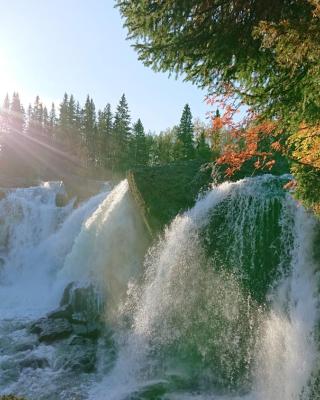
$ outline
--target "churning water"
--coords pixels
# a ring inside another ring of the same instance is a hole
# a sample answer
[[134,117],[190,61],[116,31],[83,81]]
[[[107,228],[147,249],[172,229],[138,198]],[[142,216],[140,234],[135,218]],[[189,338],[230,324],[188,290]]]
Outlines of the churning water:
[[[179,216],[150,247],[138,211],[132,202],[126,181],[95,196],[75,209],[72,203],[60,208],[55,205],[56,194],[61,190],[60,184],[48,183],[38,187],[11,191],[0,203],[1,230],[0,235],[0,393],[13,393],[23,395],[30,399],[155,400],[177,399],[314,400],[320,398],[318,341],[317,332],[319,321],[317,240],[320,231],[316,220],[282,190],[286,178],[266,175],[216,186],[199,199],[194,208]],[[76,324],[65,337],[49,342],[41,339],[29,328],[33,322],[58,307],[71,281],[76,288],[92,287],[100,305],[95,309],[104,328],[97,338],[83,333]]]

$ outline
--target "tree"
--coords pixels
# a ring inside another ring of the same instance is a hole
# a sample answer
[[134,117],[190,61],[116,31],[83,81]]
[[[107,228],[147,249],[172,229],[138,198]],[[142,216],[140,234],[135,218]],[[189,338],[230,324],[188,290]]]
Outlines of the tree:
[[[220,95],[225,105],[238,108],[245,104],[250,107],[251,117],[240,126],[222,130],[230,134],[230,147],[227,147],[224,159],[231,162],[230,172],[247,159],[254,158],[256,167],[274,165],[272,157],[277,147],[293,164],[293,171],[298,177],[298,183],[306,186],[307,173],[297,174],[297,170],[306,168],[296,155],[300,145],[301,135],[297,141],[295,135],[303,124],[309,127],[301,134],[313,149],[317,148],[316,135],[309,139],[305,132],[316,129],[319,125],[320,105],[320,70],[319,66],[320,46],[320,9],[318,0],[272,0],[267,2],[260,0],[211,0],[188,0],[184,1],[174,0],[152,2],[145,0],[118,0],[118,4],[129,32],[129,38],[134,41],[134,46],[143,62],[158,71],[166,71],[184,75],[186,79],[206,88],[215,99]],[[318,176],[318,168],[313,157],[307,157],[309,162],[313,160],[307,167],[314,170],[314,176]]]
[[130,165],[130,160],[131,156],[130,151],[130,145],[129,147],[131,133],[130,122],[130,115],[128,105],[124,93],[121,98],[115,114],[113,129],[113,159],[112,163],[114,168],[117,170],[126,170]]
[[88,155],[88,162],[93,165],[97,163],[96,149],[97,147],[97,129],[96,118],[95,105],[92,98],[88,95],[86,99],[85,105],[82,112],[82,131],[83,139]]
[[212,153],[210,149],[210,147],[206,141],[205,131],[203,130],[202,130],[196,139],[196,158],[200,159],[204,161],[210,161],[212,158]]
[[113,118],[111,110],[111,105],[107,104],[103,110],[98,112],[98,122],[97,126],[98,136],[98,142],[99,164],[107,168],[111,168],[112,145],[113,146],[112,140],[113,124]]
[[149,157],[147,150],[147,145],[145,133],[143,125],[140,119],[138,119],[138,120],[133,126],[132,149],[133,159],[133,163],[136,165],[147,165]]
[[6,94],[3,104],[3,105],[0,111],[0,133],[8,133],[9,131],[9,119],[10,105],[10,101],[9,96],[10,95]]
[[57,119],[55,107],[54,101],[53,103],[52,101],[51,108],[49,115],[49,128],[48,133],[51,138],[54,138],[56,133],[57,123]]
[[152,161],[153,159],[153,164],[165,164],[171,162],[175,160],[176,150],[177,134],[179,128],[175,125],[171,130],[170,128],[162,132],[158,135],[154,135],[154,142],[152,147],[150,157]]
[[190,108],[188,104],[186,104],[183,110],[177,134],[176,153],[176,158],[182,160],[186,160],[194,158],[193,128],[192,116]]
[[14,92],[12,97],[12,101],[10,106],[9,121],[9,127],[10,133],[22,133],[24,132],[25,122],[25,114],[24,109],[20,101],[19,93],[15,92]]

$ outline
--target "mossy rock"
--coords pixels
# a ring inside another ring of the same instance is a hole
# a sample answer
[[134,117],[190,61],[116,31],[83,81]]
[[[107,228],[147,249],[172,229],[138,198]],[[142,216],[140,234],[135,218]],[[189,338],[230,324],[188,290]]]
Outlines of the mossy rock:
[[180,212],[184,211],[189,208],[193,207],[200,192],[207,189],[212,181],[210,165],[202,164],[203,162],[196,160],[190,161],[181,161],[159,166],[147,167],[140,167],[129,171],[127,176],[132,194],[141,212],[149,231],[152,235],[160,231],[166,225]]
[[25,399],[24,398],[13,395],[2,395],[4,396],[0,396],[0,400],[27,400]]

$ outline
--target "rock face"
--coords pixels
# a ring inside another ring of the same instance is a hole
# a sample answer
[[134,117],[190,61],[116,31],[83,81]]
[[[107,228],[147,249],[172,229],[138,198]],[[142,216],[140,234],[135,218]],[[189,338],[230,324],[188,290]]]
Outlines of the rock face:
[[30,332],[37,334],[40,342],[45,342],[49,343],[69,336],[73,332],[72,326],[68,320],[60,318],[56,319],[51,319],[46,317],[39,320],[32,324],[30,328]]
[[101,334],[103,330],[103,325],[101,319],[102,306],[97,293],[92,285],[85,287],[76,287],[74,283],[70,283],[65,289],[60,303],[60,307],[30,325],[29,332],[37,335],[40,342],[50,343],[75,335],[82,337],[93,339],[97,339]]
[[151,235],[156,234],[176,216],[180,212],[194,206],[197,197],[201,191],[207,189],[212,181],[210,165],[203,164],[198,160],[186,161],[176,162],[161,166],[147,167],[142,167],[129,171],[127,176],[131,192],[136,203],[141,213],[145,223]]

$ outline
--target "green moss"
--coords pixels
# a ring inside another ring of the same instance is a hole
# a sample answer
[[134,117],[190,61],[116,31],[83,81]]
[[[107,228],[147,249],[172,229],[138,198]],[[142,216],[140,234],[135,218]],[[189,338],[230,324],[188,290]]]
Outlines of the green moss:
[[151,233],[156,233],[171,221],[178,213],[187,209],[193,206],[200,191],[207,188],[212,180],[210,167],[202,164],[200,160],[191,160],[172,163],[160,166],[148,167],[142,167],[129,171],[128,176],[129,185],[134,198],[140,209],[147,226]]
[[0,400],[26,400],[24,399],[21,397],[20,397],[13,395],[2,395],[4,396],[0,396]]

